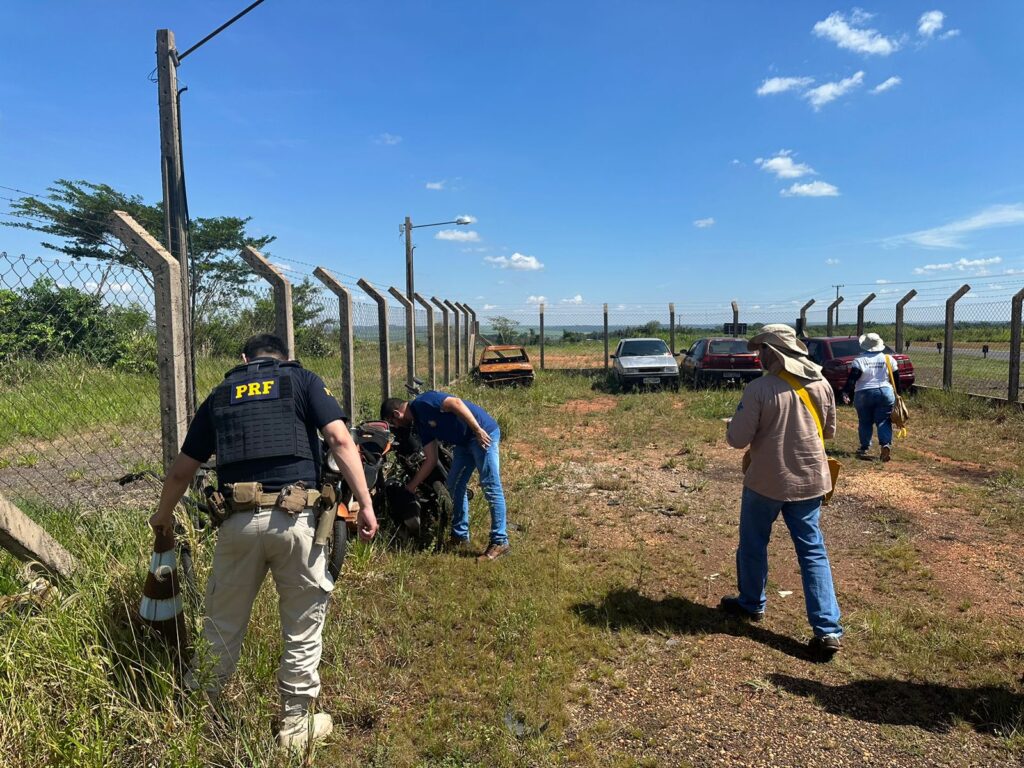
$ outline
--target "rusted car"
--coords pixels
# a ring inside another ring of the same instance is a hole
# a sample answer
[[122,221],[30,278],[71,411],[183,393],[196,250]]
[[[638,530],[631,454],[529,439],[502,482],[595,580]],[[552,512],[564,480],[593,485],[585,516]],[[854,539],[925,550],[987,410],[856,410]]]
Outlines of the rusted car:
[[501,385],[528,386],[532,384],[535,376],[533,367],[526,351],[523,347],[515,345],[491,345],[484,348],[481,354],[476,372],[477,378],[482,382],[491,386]]

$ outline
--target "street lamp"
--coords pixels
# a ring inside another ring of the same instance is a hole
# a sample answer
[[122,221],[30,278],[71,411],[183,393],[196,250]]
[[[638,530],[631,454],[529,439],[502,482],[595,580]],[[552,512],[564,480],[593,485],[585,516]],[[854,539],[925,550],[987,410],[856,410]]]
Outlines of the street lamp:
[[[414,262],[413,256],[412,229],[419,228],[450,225],[468,225],[474,222],[473,218],[461,216],[453,220],[426,224],[414,225],[408,215],[400,226],[400,234],[404,232],[405,238],[406,262],[406,295],[409,302],[415,307]],[[415,310],[407,313],[406,333],[407,353],[407,380],[410,385],[415,375]]]

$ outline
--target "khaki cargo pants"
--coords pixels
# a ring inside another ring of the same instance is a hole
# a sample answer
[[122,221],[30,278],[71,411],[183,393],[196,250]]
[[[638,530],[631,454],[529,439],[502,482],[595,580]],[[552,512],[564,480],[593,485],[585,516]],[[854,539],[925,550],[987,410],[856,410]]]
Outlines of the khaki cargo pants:
[[268,571],[272,573],[278,594],[283,648],[278,674],[278,688],[282,697],[306,696],[316,697],[321,689],[318,668],[322,651],[322,636],[328,600],[335,583],[327,571],[328,547],[314,544],[316,514],[310,507],[294,514],[275,507],[231,514],[220,527],[206,593],[203,638],[207,647],[199,647],[186,681],[186,686],[218,693],[237,665],[253,604]]

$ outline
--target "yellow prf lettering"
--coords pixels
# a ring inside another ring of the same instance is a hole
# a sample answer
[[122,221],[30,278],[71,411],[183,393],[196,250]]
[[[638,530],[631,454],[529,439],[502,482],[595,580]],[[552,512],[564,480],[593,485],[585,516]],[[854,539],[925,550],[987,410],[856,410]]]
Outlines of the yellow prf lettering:
[[247,396],[251,397],[258,396],[260,393],[261,388],[259,382],[249,383],[248,386]]
[[241,399],[245,393],[247,389],[247,385],[244,384],[236,386],[235,400]]
[[271,381],[266,381],[262,383],[262,394],[267,395],[269,394],[273,385],[273,380],[269,380]]

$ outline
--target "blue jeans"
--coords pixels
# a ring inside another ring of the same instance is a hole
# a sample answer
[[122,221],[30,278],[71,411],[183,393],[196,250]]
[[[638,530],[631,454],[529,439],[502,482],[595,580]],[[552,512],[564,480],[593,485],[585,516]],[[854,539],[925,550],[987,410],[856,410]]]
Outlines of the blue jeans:
[[454,447],[452,465],[448,475],[447,486],[453,501],[452,537],[462,539],[469,539],[469,503],[467,495],[467,486],[474,470],[478,470],[481,488],[490,508],[491,519],[490,542],[496,544],[506,544],[508,540],[506,529],[506,505],[500,477],[499,455],[500,429],[496,428],[490,433],[491,445],[485,451],[475,439],[467,445]]
[[865,451],[869,449],[871,444],[873,426],[877,426],[878,438],[880,446],[891,445],[893,437],[892,425],[890,419],[895,401],[895,396],[891,387],[886,386],[860,390],[855,394],[854,403],[859,418],[858,433],[861,450]]
[[773,500],[744,487],[742,497],[740,517],[739,547],[736,554],[739,603],[745,609],[752,612],[764,611],[767,599],[765,590],[768,572],[767,550],[773,524],[781,511],[794,543],[801,573],[808,619],[815,636],[822,637],[828,635],[841,636],[843,631],[840,625],[840,610],[836,599],[828,556],[819,525],[822,498],[790,502]]

